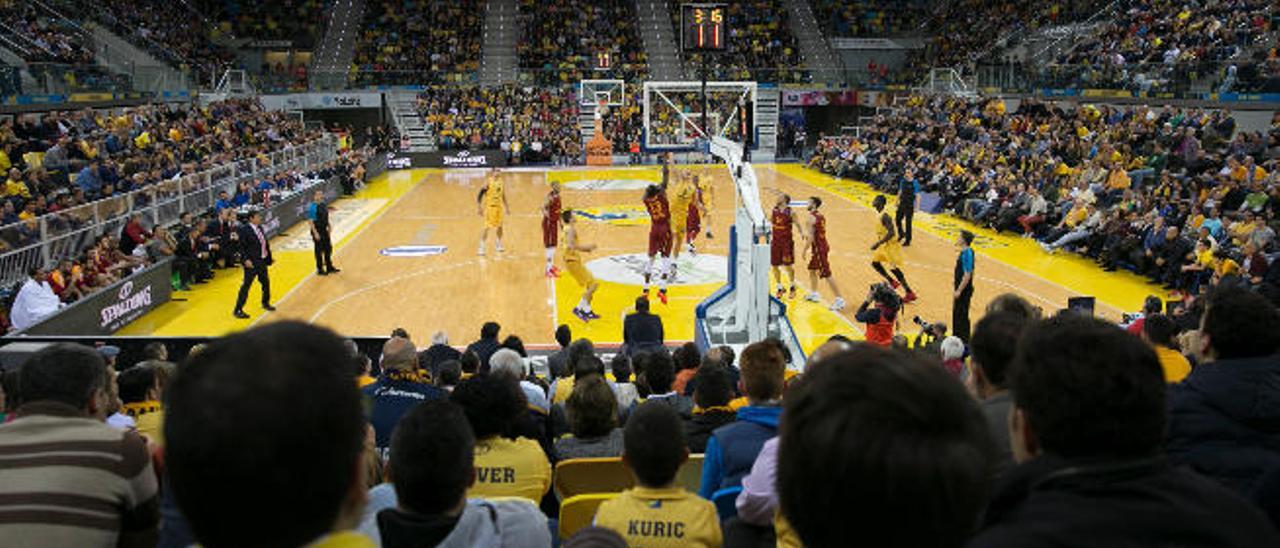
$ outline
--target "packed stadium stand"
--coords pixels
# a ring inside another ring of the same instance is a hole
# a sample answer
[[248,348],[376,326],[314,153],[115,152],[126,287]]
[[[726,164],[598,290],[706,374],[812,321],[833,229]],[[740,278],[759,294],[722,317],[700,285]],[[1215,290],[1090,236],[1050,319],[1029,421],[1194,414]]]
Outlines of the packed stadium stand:
[[[1280,546],[1280,4],[1273,0],[725,0],[726,52],[683,51],[681,2],[673,0],[0,0],[0,546],[365,548],[369,547],[884,546],[963,548],[1162,546],[1253,548]],[[143,69],[155,62],[188,78],[158,86]],[[729,339],[737,322],[767,324],[755,335]],[[704,100],[720,127],[698,127]],[[729,87],[702,95],[703,78]]]
[[369,3],[358,43],[354,67],[357,85],[465,82],[473,80],[480,61],[484,2],[479,0],[446,1],[434,0],[414,0],[407,2],[377,0]]
[[541,84],[573,84],[585,78],[592,78],[598,62],[597,55],[607,51],[611,56],[609,68],[618,68],[610,72],[628,81],[637,81],[647,74],[647,63],[637,28],[634,0],[605,0],[585,4],[563,0],[548,2],[522,0],[519,5],[519,17],[522,35],[517,47],[521,67],[535,71],[534,81]]
[[865,0],[854,1],[822,0],[810,0],[815,15],[824,26],[824,31],[831,36],[842,37],[878,37],[912,35],[924,32],[920,27],[930,16],[930,2],[923,1]]

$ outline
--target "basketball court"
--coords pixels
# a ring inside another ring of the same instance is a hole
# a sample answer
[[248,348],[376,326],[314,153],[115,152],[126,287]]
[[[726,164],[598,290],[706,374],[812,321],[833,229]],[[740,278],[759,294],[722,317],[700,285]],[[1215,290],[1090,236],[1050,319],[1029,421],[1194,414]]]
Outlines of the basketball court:
[[[505,252],[476,255],[483,220],[475,203],[485,170],[404,170],[381,175],[354,196],[331,203],[338,275],[316,277],[306,223],[290,228],[272,242],[277,264],[271,268],[273,299],[279,311],[266,313],[250,303],[251,320],[235,320],[231,314],[241,275],[237,269],[219,271],[213,281],[184,293],[123,329],[121,335],[218,336],[259,323],[291,319],[317,323],[349,335],[383,336],[402,326],[423,345],[436,330],[446,330],[455,345],[475,339],[482,322],[494,320],[529,344],[552,344],[555,326],[569,323],[576,337],[587,337],[601,345],[622,341],[622,322],[641,290],[649,222],[640,202],[645,185],[661,180],[659,167],[626,168],[507,169],[502,172],[512,210],[506,218]],[[1065,307],[1069,296],[1096,295],[1098,314],[1117,321],[1122,311],[1138,310],[1144,297],[1160,290],[1132,274],[1106,272],[1087,260],[1071,254],[1046,255],[1033,241],[976,228],[952,216],[916,214],[914,244],[904,249],[905,273],[921,298],[900,315],[899,332],[914,336],[918,331],[911,318],[949,322],[955,234],[964,227],[976,231],[977,262],[973,317],[1001,292],[1017,292],[1050,313]],[[774,202],[773,188],[790,194],[799,219],[809,195],[824,199],[834,278],[851,305],[840,314],[826,310],[832,298],[824,284],[821,304],[786,299],[787,313],[801,346],[808,352],[834,333],[861,339],[861,329],[852,316],[871,284],[881,281],[869,265],[876,217],[869,204],[876,193],[860,183],[832,178],[794,164],[754,165],[766,210]],[[680,254],[680,278],[665,306],[654,301],[653,311],[664,318],[668,342],[693,340],[695,307],[726,282],[728,229],[734,218],[734,185],[724,164],[677,166],[713,179],[710,220],[704,220],[696,255]],[[568,275],[552,281],[544,277],[539,208],[552,180],[562,182],[564,207],[577,210],[580,239],[599,247],[583,258],[602,284],[593,303],[601,319],[584,324],[570,313],[582,290]],[[796,250],[802,296],[809,282],[801,249]],[[258,302],[256,286],[248,302]]]

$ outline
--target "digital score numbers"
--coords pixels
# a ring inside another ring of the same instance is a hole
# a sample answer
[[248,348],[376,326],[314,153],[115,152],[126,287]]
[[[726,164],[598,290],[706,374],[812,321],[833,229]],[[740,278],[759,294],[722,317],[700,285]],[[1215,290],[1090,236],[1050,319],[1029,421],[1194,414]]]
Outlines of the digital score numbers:
[[684,51],[720,51],[726,49],[725,16],[725,4],[685,4],[681,6],[682,34],[682,46]]

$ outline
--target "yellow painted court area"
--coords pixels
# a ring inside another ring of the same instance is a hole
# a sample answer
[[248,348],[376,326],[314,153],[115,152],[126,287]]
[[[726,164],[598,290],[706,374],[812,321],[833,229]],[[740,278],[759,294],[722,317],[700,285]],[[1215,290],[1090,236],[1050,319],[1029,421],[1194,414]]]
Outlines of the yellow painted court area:
[[[475,339],[481,322],[495,320],[503,325],[503,334],[517,334],[528,344],[550,344],[557,324],[569,323],[575,334],[603,344],[622,342],[622,321],[642,289],[638,273],[646,249],[648,222],[640,205],[644,186],[661,178],[657,167],[603,169],[507,170],[503,174],[511,210],[505,220],[504,252],[497,254],[491,241],[484,257],[476,254],[482,222],[475,201],[484,173],[419,169],[384,173],[355,195],[334,203],[335,264],[343,271],[335,276],[316,277],[306,223],[290,228],[272,242],[277,263],[271,269],[273,299],[279,311],[267,314],[258,308],[258,288],[252,289],[246,309],[253,319],[240,321],[230,315],[242,275],[237,269],[219,271],[213,281],[184,293],[123,329],[122,335],[217,336],[263,321],[294,319],[317,323],[351,335],[385,335],[402,326],[421,342],[442,328],[456,345]],[[914,335],[911,317],[949,321],[954,234],[962,227],[976,231],[978,259],[974,317],[994,295],[1013,290],[1052,312],[1065,306],[1067,297],[1082,294],[1098,296],[1098,313],[1117,320],[1120,312],[1139,309],[1144,295],[1161,292],[1135,275],[1104,272],[1090,261],[1065,253],[1049,256],[1032,241],[975,228],[955,218],[916,214],[917,239],[905,252],[905,273],[921,298],[901,315],[900,330]],[[868,286],[879,279],[869,265],[876,216],[869,205],[874,193],[864,185],[832,178],[796,165],[756,165],[767,205],[779,190],[801,201],[814,194],[824,199],[834,278],[851,305],[840,315],[825,309],[832,297],[824,284],[821,304],[787,300],[788,314],[807,352],[836,332],[860,339],[861,331],[851,319]],[[653,311],[663,317],[668,341],[692,340],[695,306],[722,284],[712,266],[726,254],[735,190],[722,166],[685,166],[712,181],[711,212],[696,243],[699,256],[680,256],[683,284],[671,286],[669,305],[653,304]],[[551,180],[562,182],[564,207],[583,210],[576,221],[581,241],[599,245],[597,250],[582,257],[601,283],[592,306],[602,318],[586,324],[571,314],[583,291],[568,275],[552,281],[544,278],[540,207]],[[387,256],[389,247],[446,246],[444,253],[414,256]],[[802,295],[809,282],[800,250],[796,249]],[[708,225],[715,239],[705,238]]]

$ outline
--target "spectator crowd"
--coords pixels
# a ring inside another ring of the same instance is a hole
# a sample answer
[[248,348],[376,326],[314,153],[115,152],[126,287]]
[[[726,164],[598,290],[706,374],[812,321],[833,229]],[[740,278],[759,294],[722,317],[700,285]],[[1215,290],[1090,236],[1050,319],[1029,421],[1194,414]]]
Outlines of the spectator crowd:
[[[634,2],[625,0],[606,0],[587,2],[522,0],[519,4],[519,19],[521,26],[521,37],[516,46],[522,68],[534,71],[533,80],[539,84],[576,85],[581,79],[618,78],[630,82],[639,82],[647,76],[647,62],[638,29]],[[609,55],[607,71],[598,70],[601,53]]]
[[368,4],[353,63],[354,78],[351,84],[361,86],[375,84],[420,84],[470,81],[479,68],[482,52],[482,38],[486,3],[479,0],[442,1],[438,0],[410,0],[406,1],[378,0]]
[[1262,291],[1274,302],[1280,303],[1280,270],[1275,265],[1277,220],[1280,216],[1280,127],[1268,133],[1238,131],[1229,110],[1055,104],[1026,100],[1010,114],[1002,101],[917,96],[895,112],[881,117],[858,138],[825,139],[810,162],[813,167],[837,176],[863,179],[877,189],[892,192],[904,185],[916,185],[939,198],[938,208],[999,231],[1009,231],[1039,240],[1046,251],[1072,250],[1091,258],[1109,270],[1128,269],[1165,286],[1191,307],[1209,285],[1227,278]]
[[581,137],[577,126],[578,110],[576,94],[557,88],[525,87],[511,85],[487,87],[469,86],[434,86],[418,95],[418,107],[430,131],[435,134],[437,145],[443,150],[484,149],[501,149],[514,161],[523,163],[536,162],[573,163],[581,155]]

